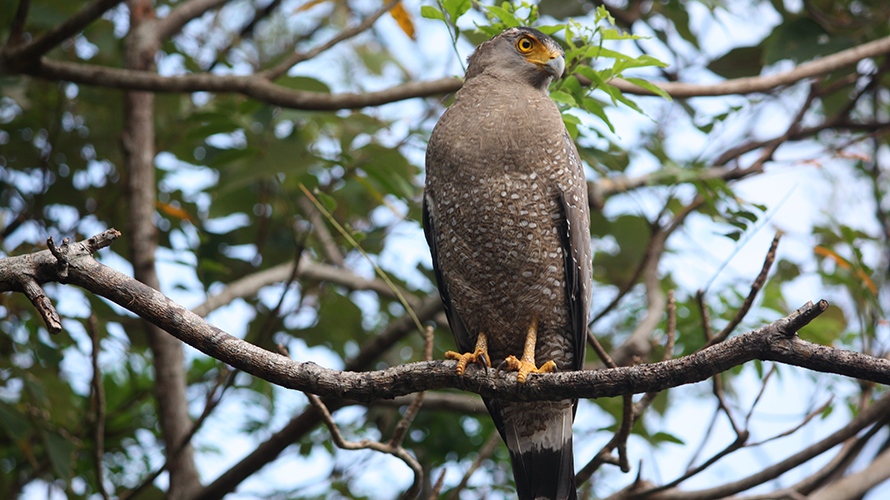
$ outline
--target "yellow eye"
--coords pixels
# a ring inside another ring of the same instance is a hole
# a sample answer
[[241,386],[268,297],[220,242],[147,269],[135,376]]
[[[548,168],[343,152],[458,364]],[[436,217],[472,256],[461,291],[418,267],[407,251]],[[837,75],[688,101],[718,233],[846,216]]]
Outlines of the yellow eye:
[[517,47],[520,52],[526,53],[532,50],[534,44],[531,38],[526,36],[520,39],[517,43]]

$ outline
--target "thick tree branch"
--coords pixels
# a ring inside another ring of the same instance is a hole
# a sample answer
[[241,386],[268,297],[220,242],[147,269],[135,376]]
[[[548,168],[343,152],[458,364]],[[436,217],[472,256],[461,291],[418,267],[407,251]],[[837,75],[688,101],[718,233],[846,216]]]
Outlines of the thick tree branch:
[[[827,308],[827,302],[809,303],[785,318],[692,355],[660,363],[608,370],[569,372],[534,377],[523,385],[507,375],[495,378],[488,377],[485,371],[471,369],[463,376],[456,376],[451,362],[439,361],[408,364],[374,372],[351,372],[326,369],[309,362],[299,363],[236,338],[211,325],[157,291],[95,261],[90,254],[86,242],[60,246],[58,253],[67,262],[68,276],[64,283],[76,285],[98,295],[105,297],[143,317],[201,351],[233,366],[278,385],[323,396],[367,401],[395,397],[425,390],[448,388],[466,388],[485,397],[507,397],[518,400],[555,400],[573,397],[597,398],[661,390],[706,379],[731,367],[756,359],[777,361],[819,371],[839,374],[885,384],[890,382],[890,361],[853,352],[813,344],[798,338],[795,333]],[[58,259],[48,250],[29,255],[28,264],[34,268],[30,274],[51,277],[58,266]],[[0,275],[16,275],[9,268],[8,260],[26,261],[24,257],[0,260]],[[0,291],[16,290],[3,281]]]
[[[506,397],[519,400],[560,399],[567,397],[602,397],[661,390],[683,384],[700,381],[729,368],[753,359],[773,360],[816,370],[842,374],[882,383],[890,383],[890,361],[810,343],[798,338],[794,333],[825,310],[827,303],[808,304],[785,318],[690,356],[655,364],[607,370],[563,373],[532,377],[525,385],[517,384],[515,377],[503,376],[491,379],[484,371],[472,369],[462,378],[455,375],[452,362],[437,361],[410,364],[374,372],[356,373],[324,369],[310,362],[300,363],[264,350],[224,333],[168,299],[158,292],[96,262],[90,253],[116,238],[118,234],[112,230],[84,242],[64,244],[54,250],[0,260],[0,291],[19,291],[21,279],[38,279],[39,283],[58,280],[61,268],[68,271],[64,283],[77,285],[111,300],[137,313],[206,353],[238,368],[282,386],[331,397],[368,401],[399,396],[430,389],[465,388],[487,397]],[[310,411],[302,416],[316,422],[319,417]]]
[[[152,223],[157,201],[157,181],[155,173],[156,138],[154,110],[155,95],[147,92],[129,91],[124,94],[123,111],[124,124],[121,136],[121,147],[124,159],[129,253],[135,278],[149,287],[160,288],[154,256],[158,246],[158,228]],[[148,320],[143,325],[155,365],[154,391],[158,406],[159,423],[169,461],[169,486],[166,493],[169,500],[184,500],[200,489],[200,477],[194,461],[194,448],[185,439],[193,425],[188,410],[186,370],[182,344]],[[128,0],[130,30],[124,42],[124,63],[129,70],[156,73],[156,53],[162,42],[155,29],[156,17],[153,0]],[[59,262],[66,261],[57,255]]]
[[[164,77],[150,72],[111,68],[93,65],[55,61],[37,57],[45,52],[41,46],[52,42],[57,43],[62,40],[48,39],[35,48],[36,42],[18,49],[8,48],[3,51],[0,74],[26,73],[41,78],[70,81],[81,84],[157,92],[236,92],[275,105],[298,109],[315,110],[355,109],[418,97],[425,97],[454,92],[462,85],[460,78],[449,78],[420,82],[410,82],[381,91],[361,94],[331,94],[291,90],[274,84],[260,74],[247,76],[196,74]],[[714,85],[701,85],[663,81],[656,84],[674,97],[711,96],[763,92],[853,64],[865,58],[878,56],[890,51],[890,36],[800,65],[790,71],[766,76],[728,80]],[[619,79],[611,82],[625,92],[633,94],[652,95],[649,91]],[[214,0],[193,0],[195,7],[211,5]],[[115,4],[118,0],[99,0],[93,5],[108,8],[105,3]],[[25,50],[35,51],[26,58],[21,53]],[[66,22],[64,34],[71,36]],[[169,21],[171,28],[177,24]]]
[[162,76],[141,71],[111,68],[101,66],[49,60],[44,58],[38,66],[25,72],[34,76],[51,80],[62,80],[76,83],[132,90],[141,90],[155,92],[189,92],[204,91],[221,93],[236,92],[269,104],[295,109],[328,111],[376,106],[417,97],[425,97],[453,92],[460,88],[462,81],[456,78],[404,83],[381,91],[353,94],[349,93],[335,94],[287,89],[256,75],[248,76],[205,74],[194,74],[175,76]]

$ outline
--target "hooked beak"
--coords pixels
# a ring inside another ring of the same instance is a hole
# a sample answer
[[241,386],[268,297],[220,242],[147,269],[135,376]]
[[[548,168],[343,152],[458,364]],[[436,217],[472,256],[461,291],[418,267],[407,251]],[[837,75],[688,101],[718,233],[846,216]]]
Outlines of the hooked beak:
[[563,74],[565,70],[565,61],[564,57],[560,55],[556,55],[556,57],[552,58],[544,65],[542,69],[550,75],[556,79],[560,78]]

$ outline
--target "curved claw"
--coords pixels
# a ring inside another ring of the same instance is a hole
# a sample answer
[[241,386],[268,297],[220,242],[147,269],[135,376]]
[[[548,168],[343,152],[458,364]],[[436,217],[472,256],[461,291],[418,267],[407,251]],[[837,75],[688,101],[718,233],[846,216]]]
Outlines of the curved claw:
[[519,383],[525,383],[529,374],[532,373],[546,373],[555,372],[557,367],[555,362],[551,360],[546,363],[539,368],[535,364],[524,359],[522,361],[512,355],[507,357],[502,364],[506,370],[513,370],[518,371],[517,379]]
[[454,351],[447,351],[444,358],[458,360],[456,372],[459,376],[465,374],[466,367],[470,362],[479,364],[486,369],[491,367],[490,358],[488,354],[487,338],[484,332],[479,332],[474,352],[461,354]]
[[456,372],[459,375],[464,375],[468,363],[474,363],[479,365],[486,369],[491,367],[490,361],[487,352],[484,350],[477,348],[474,352],[462,354],[454,351],[446,351],[444,357],[447,359],[454,359],[458,361]]

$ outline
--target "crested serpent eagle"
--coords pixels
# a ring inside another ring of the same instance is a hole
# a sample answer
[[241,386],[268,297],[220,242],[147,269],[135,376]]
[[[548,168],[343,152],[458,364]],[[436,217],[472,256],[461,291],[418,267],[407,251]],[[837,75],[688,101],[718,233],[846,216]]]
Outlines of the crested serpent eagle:
[[[462,374],[468,363],[482,363],[518,371],[518,380],[524,383],[530,373],[581,369],[584,358],[592,279],[592,261],[587,189],[577,150],[547,89],[553,79],[561,77],[565,67],[564,52],[552,38],[533,28],[510,28],[480,45],[468,59],[465,83],[432,132],[426,156],[426,180],[423,204],[423,224],[447,318],[460,353],[448,352],[445,357],[458,360],[458,374]],[[509,449],[519,500],[576,498],[572,445],[572,426],[577,400],[520,402],[486,398],[485,404]]]

